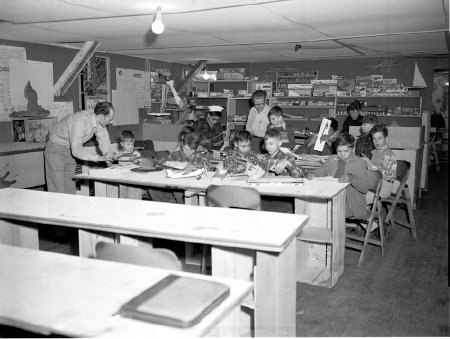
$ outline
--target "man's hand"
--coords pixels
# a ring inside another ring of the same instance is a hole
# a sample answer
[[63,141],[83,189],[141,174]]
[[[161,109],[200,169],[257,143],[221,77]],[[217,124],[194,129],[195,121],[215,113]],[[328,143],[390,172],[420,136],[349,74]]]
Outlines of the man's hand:
[[112,162],[114,159],[114,154],[110,152],[109,152],[105,154],[101,156],[100,156],[98,161],[104,161],[109,162],[107,161]]

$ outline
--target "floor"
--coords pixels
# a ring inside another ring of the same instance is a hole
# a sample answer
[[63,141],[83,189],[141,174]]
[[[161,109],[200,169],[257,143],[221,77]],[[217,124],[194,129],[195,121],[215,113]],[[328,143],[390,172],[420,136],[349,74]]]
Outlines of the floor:
[[[392,230],[386,241],[386,252],[383,258],[378,247],[370,247],[365,260],[361,267],[357,267],[359,252],[347,249],[345,253],[345,271],[334,288],[319,287],[298,283],[297,288],[297,336],[301,337],[406,336],[450,336],[449,323],[448,235],[448,163],[441,161],[440,172],[433,165],[429,173],[429,190],[423,193],[414,212],[417,226],[418,239],[414,241],[407,229],[397,227]],[[76,233],[62,234],[57,238],[48,230],[40,233],[40,249],[45,250],[77,255],[78,249]],[[36,337],[36,334],[26,332],[0,326],[0,337]],[[160,240],[154,246],[172,248],[178,256],[183,256],[183,245]],[[199,272],[198,266],[185,265],[184,269],[191,272]]]

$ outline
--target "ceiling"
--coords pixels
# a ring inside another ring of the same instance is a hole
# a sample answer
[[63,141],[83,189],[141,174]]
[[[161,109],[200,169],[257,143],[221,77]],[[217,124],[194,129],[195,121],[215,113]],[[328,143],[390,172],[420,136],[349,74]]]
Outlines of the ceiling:
[[[445,54],[449,52],[448,0],[241,0],[33,0],[2,0],[0,15],[0,39],[41,43],[69,45],[79,48],[86,41],[101,41],[99,50],[107,52],[180,63],[190,63],[201,60],[217,63],[234,62],[274,62],[326,58],[350,58],[362,56],[400,56]],[[159,35],[152,33],[151,26],[157,6],[161,6],[165,31]],[[295,50],[297,44],[302,47]]]

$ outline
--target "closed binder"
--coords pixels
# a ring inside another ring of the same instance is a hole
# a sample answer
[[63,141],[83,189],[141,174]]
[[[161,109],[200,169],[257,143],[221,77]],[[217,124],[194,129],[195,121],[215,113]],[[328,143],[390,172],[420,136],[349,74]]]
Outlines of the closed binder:
[[163,325],[185,328],[190,327],[196,324],[206,315],[230,295],[229,286],[221,283],[171,274],[159,282],[132,299],[121,307],[118,313],[122,316]]

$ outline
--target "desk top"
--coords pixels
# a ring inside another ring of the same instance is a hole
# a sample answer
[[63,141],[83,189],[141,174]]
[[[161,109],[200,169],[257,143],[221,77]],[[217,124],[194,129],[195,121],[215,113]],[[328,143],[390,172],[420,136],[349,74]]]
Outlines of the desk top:
[[300,232],[308,217],[301,215],[211,207],[183,205],[148,201],[84,196],[20,189],[6,188],[0,190],[0,218],[5,218],[40,223],[58,225],[116,233],[176,240],[187,242],[202,243],[220,246],[244,248],[273,252],[281,252]]
[[[77,337],[109,336],[114,337],[144,337],[150,333],[155,337],[185,337],[206,335],[234,307],[239,304],[252,288],[251,282],[212,277],[186,273],[85,258],[55,253],[1,245],[0,250],[0,323],[10,325],[45,334],[52,333]],[[153,324],[113,315],[126,302],[171,273],[220,282],[230,286],[230,295],[221,305],[206,316],[199,324],[187,329],[182,329]]]
[[260,194],[264,195],[294,197],[305,198],[305,197],[331,199],[349,185],[344,183],[311,181],[305,180],[304,184],[283,184],[279,183],[271,184],[248,184],[245,179],[240,178],[236,180],[228,176],[224,179],[220,181],[212,179],[214,172],[209,172],[198,180],[195,178],[181,178],[179,179],[167,178],[164,171],[140,173],[133,172],[129,169],[112,169],[108,168],[90,171],[89,174],[82,174],[74,176],[77,179],[87,179],[101,181],[135,185],[139,186],[166,187],[187,190],[191,189],[204,190],[211,184],[253,187],[258,190]]
[[40,151],[43,151],[45,148],[45,143],[30,143],[20,142],[17,142],[13,143],[0,143],[0,156],[4,156],[8,155],[24,153]]

